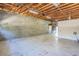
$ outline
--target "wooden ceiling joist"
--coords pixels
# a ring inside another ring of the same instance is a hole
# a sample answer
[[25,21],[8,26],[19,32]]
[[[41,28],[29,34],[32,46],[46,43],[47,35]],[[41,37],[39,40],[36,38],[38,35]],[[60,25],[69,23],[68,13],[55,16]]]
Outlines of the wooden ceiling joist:
[[[33,16],[39,18],[51,21],[53,21],[53,19],[56,20],[61,21],[59,20],[64,20],[68,19],[69,14],[71,14],[71,17],[72,19],[77,18],[79,17],[79,3],[60,3],[57,8],[53,3],[0,3],[0,9],[3,10],[11,11],[22,15],[27,16],[28,15],[29,16]],[[29,10],[32,9],[38,10],[38,12],[37,10],[38,14],[30,13]],[[48,16],[52,18],[50,20],[45,16]]]

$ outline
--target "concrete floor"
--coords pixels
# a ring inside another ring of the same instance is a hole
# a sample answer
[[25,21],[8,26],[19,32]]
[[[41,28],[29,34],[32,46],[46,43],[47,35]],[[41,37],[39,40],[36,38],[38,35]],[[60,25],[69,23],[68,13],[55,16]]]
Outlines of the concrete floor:
[[0,23],[0,56],[79,56],[79,43],[75,42],[76,41],[61,39],[57,40],[53,34],[47,34],[48,32],[48,24],[51,22],[41,20],[41,19],[36,18],[28,16],[24,17],[19,15],[12,14],[8,14],[3,11],[1,13],[0,11],[1,16],[0,14],[0,19],[4,20],[1,22]]
[[[27,37],[23,38],[18,38],[14,39],[14,38],[11,39],[11,35],[12,37],[15,35],[12,36],[12,33],[9,32],[8,34],[6,31],[4,31],[0,33],[3,35],[6,39],[7,37],[7,40],[4,40],[0,41],[0,56],[79,56],[79,43],[76,42],[71,40],[65,40],[63,39],[55,40],[58,39],[53,36],[55,35],[45,34],[37,36],[30,37],[26,38]],[[5,35],[9,34],[8,35],[8,36]],[[0,38],[3,39],[5,38]]]

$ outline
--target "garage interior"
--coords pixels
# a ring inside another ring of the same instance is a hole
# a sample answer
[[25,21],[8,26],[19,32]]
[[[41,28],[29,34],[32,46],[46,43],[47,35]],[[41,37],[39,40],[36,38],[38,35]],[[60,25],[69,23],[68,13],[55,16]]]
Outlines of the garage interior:
[[0,56],[79,56],[79,3],[0,3]]

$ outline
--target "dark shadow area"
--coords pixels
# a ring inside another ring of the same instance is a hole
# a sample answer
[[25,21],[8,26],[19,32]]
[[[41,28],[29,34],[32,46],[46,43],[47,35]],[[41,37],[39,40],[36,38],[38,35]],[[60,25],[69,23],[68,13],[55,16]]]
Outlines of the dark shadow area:
[[0,41],[3,41],[7,39],[5,38],[4,37],[0,32]]

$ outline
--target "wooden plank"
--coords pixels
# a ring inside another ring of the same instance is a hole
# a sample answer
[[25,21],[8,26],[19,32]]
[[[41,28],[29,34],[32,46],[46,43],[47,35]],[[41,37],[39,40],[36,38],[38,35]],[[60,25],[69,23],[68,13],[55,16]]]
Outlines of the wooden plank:
[[[43,12],[47,12],[54,11],[58,8],[54,7],[51,7],[51,8]],[[70,4],[60,4],[59,7],[63,7],[68,5]]]
[[76,3],[71,3],[69,5],[62,7],[58,7],[62,10],[63,9],[66,9],[72,7],[76,5]]
[[32,5],[33,8],[38,8],[43,4],[41,3],[37,3],[36,5]]
[[79,9],[79,4],[76,4],[75,6],[65,9],[61,9],[64,11],[70,11],[74,10]]
[[53,5],[52,6],[51,4],[50,6],[45,8],[41,10],[43,12],[48,10],[55,7]]
[[23,7],[19,8],[18,12],[21,13],[25,11],[31,7],[33,5],[31,4],[26,5],[28,4],[24,5]]
[[48,7],[52,4],[45,4],[47,5],[42,5],[44,6],[38,9],[40,10],[44,8]]

